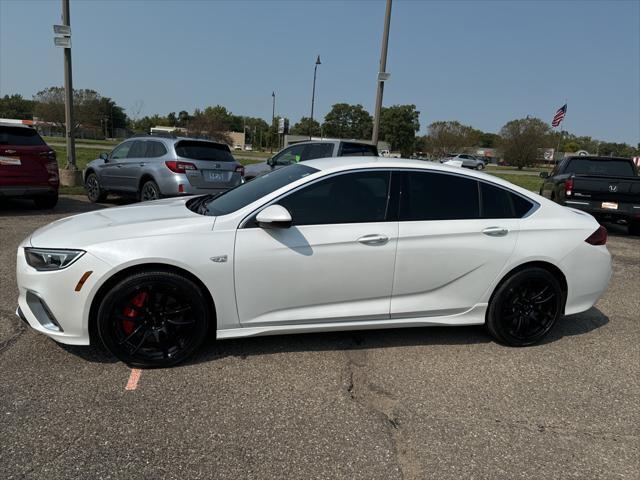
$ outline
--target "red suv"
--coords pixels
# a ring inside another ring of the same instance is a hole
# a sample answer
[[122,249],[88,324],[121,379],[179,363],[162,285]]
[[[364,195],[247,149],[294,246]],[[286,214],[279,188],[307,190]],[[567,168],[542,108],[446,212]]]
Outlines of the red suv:
[[27,125],[0,120],[0,197],[16,197],[33,199],[38,208],[54,208],[58,200],[59,177],[55,151],[48,146],[35,129]]

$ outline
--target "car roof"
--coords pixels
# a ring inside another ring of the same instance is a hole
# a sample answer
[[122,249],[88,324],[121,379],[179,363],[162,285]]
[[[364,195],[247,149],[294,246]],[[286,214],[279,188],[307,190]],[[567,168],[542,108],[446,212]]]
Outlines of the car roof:
[[287,148],[294,145],[312,144],[329,143],[335,144],[344,143],[352,143],[360,145],[375,146],[371,143],[368,143],[363,141],[343,139],[327,139],[325,140],[306,140],[298,142],[291,143],[284,148]]
[[194,141],[205,142],[214,144],[219,145],[228,146],[227,144],[222,142],[206,139],[192,137],[180,136],[147,135],[135,135],[123,140],[123,142],[137,140],[149,140],[160,141],[165,142],[169,144],[174,144],[180,141]]
[[31,125],[24,124],[15,122],[17,123],[2,121],[0,121],[0,126],[5,127],[13,127],[24,128],[28,129],[35,130]]

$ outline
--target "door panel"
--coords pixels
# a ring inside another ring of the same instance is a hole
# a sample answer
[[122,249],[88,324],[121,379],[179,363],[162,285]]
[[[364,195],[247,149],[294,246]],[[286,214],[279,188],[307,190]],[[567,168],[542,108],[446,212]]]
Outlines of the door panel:
[[125,165],[127,155],[134,142],[132,141],[128,141],[119,145],[113,150],[109,156],[109,161],[105,162],[99,172],[101,184],[105,189],[114,190],[123,190],[123,187],[126,183],[126,177],[124,176],[123,169]]
[[[370,223],[296,226],[286,229],[274,229],[250,228],[238,230],[236,237],[235,258],[235,281],[239,318],[242,325],[280,325],[318,322],[388,319],[394,267],[398,225],[395,221]],[[379,235],[378,242],[357,241],[369,235]],[[379,237],[388,237],[386,242],[380,241]]]
[[[515,248],[520,219],[474,219],[470,220],[453,220],[400,222],[396,269],[391,306],[391,317],[400,317],[449,315],[462,312],[479,302],[488,287],[501,272]],[[490,227],[500,227],[508,230],[497,235],[496,230]]]

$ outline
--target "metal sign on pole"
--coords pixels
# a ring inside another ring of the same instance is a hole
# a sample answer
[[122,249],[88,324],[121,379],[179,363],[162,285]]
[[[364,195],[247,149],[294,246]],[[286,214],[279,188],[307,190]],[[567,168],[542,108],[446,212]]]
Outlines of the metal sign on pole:
[[54,37],[54,45],[56,46],[70,49],[71,47],[71,38],[69,37]]
[[69,25],[53,25],[53,29],[55,34],[59,35],[70,36],[71,34],[71,29]]

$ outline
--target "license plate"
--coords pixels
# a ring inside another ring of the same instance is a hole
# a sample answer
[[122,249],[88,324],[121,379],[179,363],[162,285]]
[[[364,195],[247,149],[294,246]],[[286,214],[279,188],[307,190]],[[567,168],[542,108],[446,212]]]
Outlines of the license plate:
[[617,210],[618,208],[618,203],[616,202],[602,202],[602,208],[604,209],[608,209]]
[[227,176],[228,172],[223,172],[207,171],[207,175],[206,177],[207,181],[214,182],[224,182],[228,180]]
[[6,165],[19,166],[21,165],[21,161],[19,157],[0,156],[0,165]]

